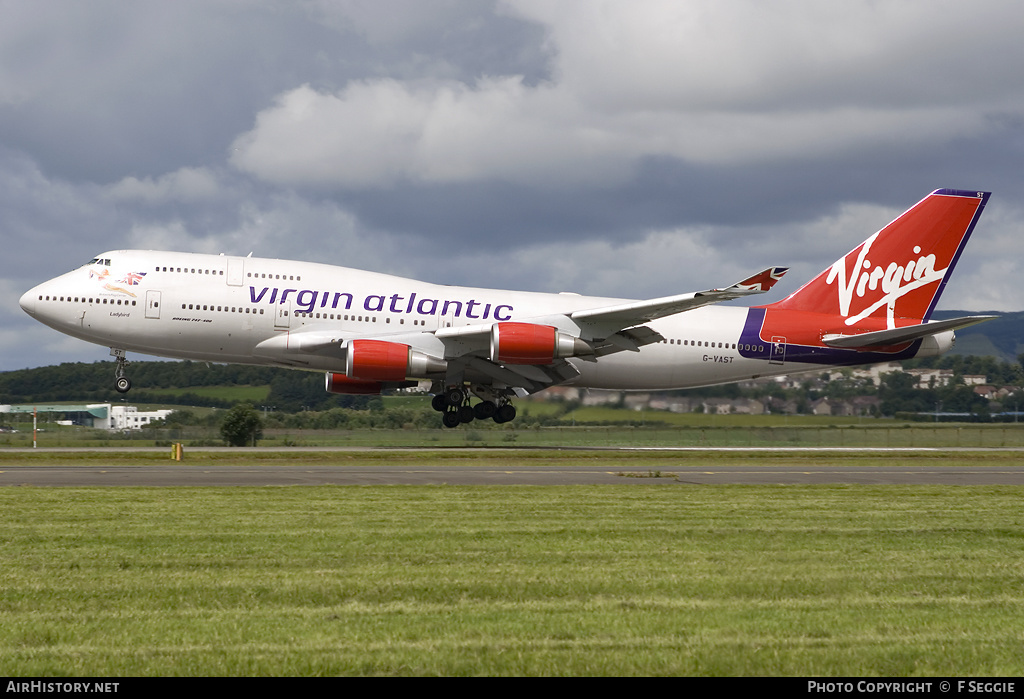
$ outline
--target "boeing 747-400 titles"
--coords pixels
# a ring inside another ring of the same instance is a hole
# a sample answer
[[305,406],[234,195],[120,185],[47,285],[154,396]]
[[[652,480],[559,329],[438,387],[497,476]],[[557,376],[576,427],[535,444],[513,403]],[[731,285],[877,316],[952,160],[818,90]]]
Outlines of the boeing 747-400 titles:
[[935,322],[928,319],[988,200],[988,192],[941,189],[934,192],[780,302],[754,307],[720,307],[713,304],[767,292],[787,270],[773,266],[730,286],[640,301],[587,296],[447,286],[318,263],[220,255],[132,250],[104,252],[77,269],[36,286],[21,297],[20,306],[39,321],[63,333],[112,348],[117,391],[129,391],[126,352],[217,362],[270,365],[325,372],[328,392],[368,395],[429,380],[434,405],[449,428],[481,418],[503,423],[516,417],[512,399],[556,385],[625,390],[681,389],[798,372],[935,355],[952,347],[955,330],[987,319],[991,316],[970,316]]

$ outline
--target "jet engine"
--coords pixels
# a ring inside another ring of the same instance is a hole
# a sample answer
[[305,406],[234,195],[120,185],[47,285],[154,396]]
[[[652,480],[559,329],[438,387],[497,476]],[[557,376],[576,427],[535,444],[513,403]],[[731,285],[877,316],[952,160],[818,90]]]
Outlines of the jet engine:
[[360,395],[378,395],[381,393],[383,386],[382,382],[376,381],[366,381],[351,379],[344,374],[331,372],[326,372],[326,390],[331,393],[339,394]]
[[559,331],[552,326],[512,322],[503,322],[492,325],[490,347],[490,357],[492,361],[508,364],[552,364],[555,359],[589,354],[593,353],[592,347],[580,339]]
[[431,374],[444,372],[447,366],[446,362],[413,349],[406,344],[375,340],[360,339],[350,341],[347,346],[346,371],[347,378],[365,381],[403,381],[407,378],[424,378]]

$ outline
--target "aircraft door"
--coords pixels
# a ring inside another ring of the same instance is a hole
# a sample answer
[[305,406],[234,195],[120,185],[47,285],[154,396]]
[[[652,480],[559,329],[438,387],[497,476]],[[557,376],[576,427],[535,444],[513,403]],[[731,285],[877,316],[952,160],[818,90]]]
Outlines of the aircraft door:
[[275,329],[282,330],[290,328],[290,320],[292,313],[292,304],[290,298],[286,302],[275,305],[275,318],[274,325]]
[[242,286],[244,274],[244,259],[236,257],[227,257],[227,275],[226,282],[228,286]]
[[769,363],[781,365],[784,364],[786,347],[786,338],[782,336],[773,336],[771,339]]
[[145,318],[160,319],[160,312],[161,292],[157,290],[147,290],[146,295]]

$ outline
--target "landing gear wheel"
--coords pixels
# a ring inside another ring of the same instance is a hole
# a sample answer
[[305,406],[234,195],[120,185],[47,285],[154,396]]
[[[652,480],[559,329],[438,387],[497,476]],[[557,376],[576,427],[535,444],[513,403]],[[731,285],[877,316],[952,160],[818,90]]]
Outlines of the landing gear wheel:
[[449,405],[447,398],[444,394],[438,394],[432,397],[431,405],[434,410],[440,412],[444,412]]
[[449,406],[461,406],[466,398],[466,394],[461,386],[447,388],[443,394]]
[[122,393],[126,393],[130,390],[132,385],[130,379],[123,376],[116,379],[115,388],[117,392]]
[[443,425],[448,428],[453,428],[458,426],[461,424],[461,420],[459,416],[459,411],[455,410],[450,410],[445,412],[442,419]]
[[474,413],[474,409],[468,405],[464,405],[458,409],[457,412],[461,423],[466,424],[472,422],[475,416]]
[[507,403],[498,408],[493,418],[495,423],[501,424],[514,420],[516,416],[516,408],[512,405]]
[[490,419],[496,414],[497,408],[496,404],[492,401],[483,401],[474,406],[474,417],[481,420]]

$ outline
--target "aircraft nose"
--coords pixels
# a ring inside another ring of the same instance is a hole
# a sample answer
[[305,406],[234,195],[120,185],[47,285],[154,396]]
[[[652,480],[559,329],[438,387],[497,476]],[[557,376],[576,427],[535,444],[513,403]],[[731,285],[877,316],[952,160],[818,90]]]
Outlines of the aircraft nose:
[[35,306],[38,294],[37,294],[35,289],[31,289],[22,295],[19,301],[20,306],[25,312],[34,317],[35,315]]

